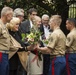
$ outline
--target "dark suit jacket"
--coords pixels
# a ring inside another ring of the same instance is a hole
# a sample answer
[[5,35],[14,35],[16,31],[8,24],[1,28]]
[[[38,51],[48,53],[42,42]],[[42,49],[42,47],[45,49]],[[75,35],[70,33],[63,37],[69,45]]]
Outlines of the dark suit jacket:
[[39,30],[40,28],[40,33],[41,31],[43,36],[44,32],[44,29],[43,24],[41,24]]
[[30,22],[29,20],[25,20],[27,21],[23,21],[20,26],[21,30],[24,32],[22,33],[30,33],[30,27],[31,29]]

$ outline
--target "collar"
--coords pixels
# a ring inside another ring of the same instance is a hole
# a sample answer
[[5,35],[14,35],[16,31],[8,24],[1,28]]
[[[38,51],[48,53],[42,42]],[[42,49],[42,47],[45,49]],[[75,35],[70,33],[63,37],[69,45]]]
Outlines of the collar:
[[76,28],[73,28],[70,32],[74,31],[75,29],[76,31]]
[[0,20],[0,24],[2,24],[2,26],[6,26],[1,19]]
[[49,26],[47,26],[43,25],[44,28],[49,28]]
[[54,31],[60,29],[60,27],[56,27],[54,30]]

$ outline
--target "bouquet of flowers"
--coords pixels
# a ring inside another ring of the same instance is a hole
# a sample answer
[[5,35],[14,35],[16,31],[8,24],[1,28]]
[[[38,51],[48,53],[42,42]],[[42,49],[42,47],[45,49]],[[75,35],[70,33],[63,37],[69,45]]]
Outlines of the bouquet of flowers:
[[[21,36],[22,34],[22,41],[25,41],[26,43],[26,41],[30,44],[35,44],[39,42],[40,40],[41,32],[37,29],[32,28],[29,35],[27,32],[26,34],[22,33]],[[32,39],[33,41],[34,42],[31,41]]]
[[49,39],[43,39],[42,42],[43,42],[46,47],[49,41],[47,40]]
[[[23,40],[26,44],[26,41],[29,45],[33,45],[31,44],[35,45],[39,43],[40,43],[40,39],[41,33],[39,30],[39,29],[32,27],[34,28],[31,28],[30,34],[26,34],[22,33],[22,42]],[[41,59],[42,61],[41,57],[41,54],[43,54],[39,51],[38,51],[35,49],[34,51],[37,55],[40,61]],[[31,41],[32,40],[34,41]]]

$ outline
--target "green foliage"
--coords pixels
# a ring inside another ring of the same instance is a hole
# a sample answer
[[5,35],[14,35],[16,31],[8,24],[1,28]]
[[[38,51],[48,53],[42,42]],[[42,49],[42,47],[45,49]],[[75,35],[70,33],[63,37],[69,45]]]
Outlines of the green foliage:
[[48,39],[46,39],[42,40],[43,43],[47,45],[49,43]]
[[25,39],[27,36],[28,35],[23,33],[21,34],[22,38],[22,41],[25,41]]
[[10,0],[10,2],[5,2],[8,0],[1,0],[0,3],[0,9],[2,9],[2,7],[6,5],[7,6],[9,6],[13,8],[13,9],[18,8],[23,8],[25,11],[25,15],[27,18],[27,12],[26,12],[29,8],[33,7],[37,9],[38,11],[38,15],[41,16],[44,14],[48,14],[50,17],[52,14],[56,14],[61,12],[62,10],[61,9],[63,8],[65,10],[64,6],[66,5],[64,4],[66,0],[61,1],[63,0],[52,0],[49,4],[48,0],[14,0],[16,1]]
[[[22,33],[21,36],[22,34],[22,41],[26,41],[27,38],[28,43],[31,44],[35,44],[39,42],[40,40],[41,32],[38,30],[33,28],[32,27],[31,32],[30,34],[26,34]],[[35,40],[33,42],[30,40]]]
[[[23,8],[25,11],[25,18],[26,20],[28,16],[27,15],[27,10],[32,7],[36,8],[38,11],[38,15],[41,16],[44,14],[48,14],[50,16],[56,14],[62,15],[61,16],[63,20],[62,19],[62,23],[61,27],[65,34],[66,34],[65,22],[68,17],[69,5],[69,3],[67,3],[67,0],[49,0],[51,2],[48,2],[48,0],[14,0],[15,1],[11,0],[9,1],[11,2],[5,2],[8,0],[0,0],[0,12],[1,10],[4,6],[9,6],[13,8],[13,9],[18,8]],[[70,5],[76,1],[74,0],[70,0]],[[73,13],[72,12],[72,14],[73,14]],[[76,18],[76,15],[75,16]]]

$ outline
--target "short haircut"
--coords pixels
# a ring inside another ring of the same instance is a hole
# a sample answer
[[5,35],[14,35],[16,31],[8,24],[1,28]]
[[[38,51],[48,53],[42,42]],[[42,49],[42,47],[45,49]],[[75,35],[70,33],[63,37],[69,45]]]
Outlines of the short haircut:
[[49,16],[47,14],[43,14],[45,15],[42,15],[42,19],[44,19],[46,16],[49,20]]
[[27,14],[32,14],[32,12],[36,12],[38,11],[34,8],[30,8],[27,12]]
[[13,12],[13,9],[9,7],[4,7],[1,11],[1,16],[3,16],[10,13],[11,12]]
[[69,18],[67,19],[69,23],[72,23],[76,28],[76,20],[73,18]]
[[54,20],[52,21],[54,22],[58,25],[60,26],[62,21],[62,19],[60,15],[54,15],[50,18]]
[[20,23],[20,19],[16,17],[13,17],[10,22],[6,24],[6,27],[11,30],[12,30],[14,26],[18,23]]
[[16,17],[18,16],[23,15],[24,11],[24,10],[20,8],[16,8],[14,11],[14,12],[13,16]]

